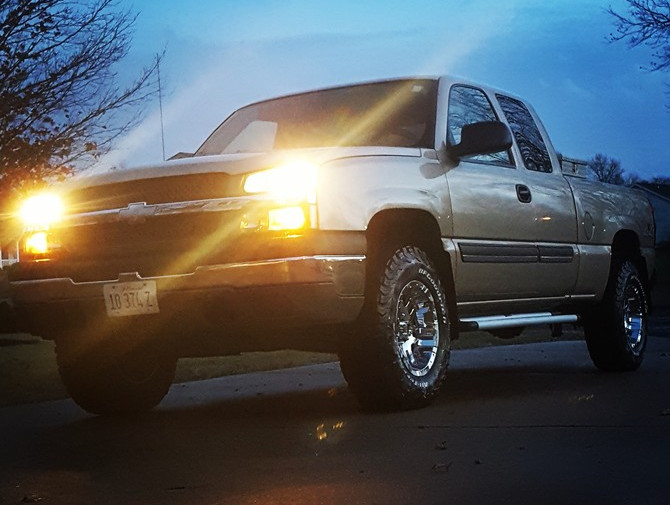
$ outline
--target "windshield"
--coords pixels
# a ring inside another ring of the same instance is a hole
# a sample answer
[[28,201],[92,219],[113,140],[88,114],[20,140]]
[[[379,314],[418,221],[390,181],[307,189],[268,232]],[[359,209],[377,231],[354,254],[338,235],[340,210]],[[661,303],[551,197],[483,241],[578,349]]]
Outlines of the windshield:
[[433,147],[434,140],[437,81],[425,79],[379,82],[318,91],[280,98],[247,106],[235,112],[217,128],[196,152],[196,156],[221,154],[266,152],[274,150],[337,146]]

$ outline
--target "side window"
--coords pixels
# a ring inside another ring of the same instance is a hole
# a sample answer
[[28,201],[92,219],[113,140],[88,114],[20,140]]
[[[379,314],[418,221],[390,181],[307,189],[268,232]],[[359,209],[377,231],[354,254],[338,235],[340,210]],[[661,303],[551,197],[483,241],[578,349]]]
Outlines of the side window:
[[[461,141],[461,130],[465,125],[483,121],[493,121],[498,119],[493,108],[486,95],[481,90],[467,86],[456,85],[451,88],[449,98],[447,125],[448,144],[455,145]],[[483,155],[476,155],[465,158],[469,161],[477,161],[496,164],[513,165],[509,149],[498,153]]]
[[511,129],[522,156],[525,167],[529,170],[548,173],[553,171],[548,151],[541,134],[527,107],[521,102],[515,99],[502,95],[496,94],[498,100]]

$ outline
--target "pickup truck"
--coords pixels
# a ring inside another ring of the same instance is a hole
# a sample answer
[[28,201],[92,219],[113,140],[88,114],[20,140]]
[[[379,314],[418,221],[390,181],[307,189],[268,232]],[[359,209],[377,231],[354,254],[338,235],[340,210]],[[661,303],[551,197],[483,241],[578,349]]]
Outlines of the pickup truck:
[[444,386],[452,339],[471,330],[489,330],[502,336],[534,324],[581,323],[593,364],[603,371],[629,371],[640,367],[645,351],[650,303],[649,286],[654,267],[655,224],[650,203],[636,191],[564,174],[546,131],[529,103],[503,91],[449,77],[386,80],[312,91],[250,104],[231,114],[192,155],[159,164],[78,177],[27,198],[16,213],[20,221],[20,261],[8,269],[11,297],[20,329],[55,341],[60,375],[73,399],[88,412],[106,415],[146,410],[158,404],[171,385],[178,357],[221,355],[288,348],[338,353],[345,378],[364,409],[375,410],[409,409],[427,405]]

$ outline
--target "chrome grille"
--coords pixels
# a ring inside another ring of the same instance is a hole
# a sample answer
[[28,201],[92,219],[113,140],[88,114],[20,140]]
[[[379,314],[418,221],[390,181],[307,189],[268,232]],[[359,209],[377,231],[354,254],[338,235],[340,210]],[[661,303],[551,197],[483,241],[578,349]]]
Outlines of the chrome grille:
[[234,196],[241,194],[241,187],[238,179],[224,173],[207,173],[205,174],[192,174],[177,176],[142,179],[104,185],[81,188],[71,191],[67,197],[69,206],[74,213],[88,212],[124,208],[130,203],[141,202],[152,204],[193,201]]

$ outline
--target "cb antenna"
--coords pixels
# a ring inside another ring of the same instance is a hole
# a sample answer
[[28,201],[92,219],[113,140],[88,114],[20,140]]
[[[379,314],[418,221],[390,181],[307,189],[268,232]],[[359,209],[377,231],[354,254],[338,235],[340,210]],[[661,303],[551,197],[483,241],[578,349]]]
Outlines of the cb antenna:
[[163,118],[162,90],[160,74],[160,58],[158,54],[156,56],[157,79],[158,81],[159,106],[160,114],[161,134],[162,150],[162,158],[164,162],[166,160],[165,149],[164,123]]

